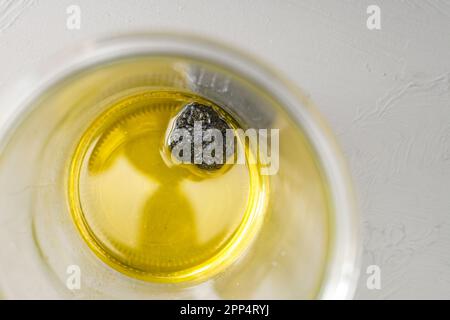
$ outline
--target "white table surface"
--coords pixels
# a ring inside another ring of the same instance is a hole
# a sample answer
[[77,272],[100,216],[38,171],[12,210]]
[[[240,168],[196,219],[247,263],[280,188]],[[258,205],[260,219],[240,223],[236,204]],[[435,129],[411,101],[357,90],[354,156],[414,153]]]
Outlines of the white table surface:
[[[399,298],[450,298],[450,1],[430,0],[363,1],[359,0],[237,1],[170,1],[130,0],[126,1],[50,0],[0,0],[0,87],[63,48],[83,40],[129,31],[180,31],[206,36],[236,47],[255,55],[283,73],[309,94],[336,133],[349,162],[358,195],[364,223],[364,248],[362,270],[356,298],[394,299]],[[366,267],[372,263],[381,267],[381,290],[369,290],[366,285]],[[66,29],[66,7],[74,4],[81,7],[81,30]],[[381,30],[368,30],[366,7],[376,3],[381,9]]]

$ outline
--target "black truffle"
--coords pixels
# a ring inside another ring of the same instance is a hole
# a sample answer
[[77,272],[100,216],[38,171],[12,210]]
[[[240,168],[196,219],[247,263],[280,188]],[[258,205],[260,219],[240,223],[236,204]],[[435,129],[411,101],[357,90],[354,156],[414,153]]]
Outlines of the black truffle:
[[[186,129],[190,136],[184,142],[190,144],[190,163],[195,165],[199,168],[205,170],[217,170],[222,167],[230,153],[226,147],[226,131],[233,129],[226,121],[214,108],[196,102],[192,102],[184,106],[180,112],[176,116],[167,140],[170,151],[177,145],[183,142],[182,138],[174,133],[178,129]],[[202,149],[195,148],[194,137],[199,132],[194,130],[194,126],[196,122],[201,123],[202,135],[209,129],[216,129],[220,131],[222,138],[222,148],[215,144],[219,143],[213,138],[208,141],[201,140]],[[210,156],[215,157],[215,150],[221,150],[222,154],[220,158],[222,161],[213,161],[203,158],[203,153],[207,148],[212,151]],[[179,155],[174,155],[179,158]]]

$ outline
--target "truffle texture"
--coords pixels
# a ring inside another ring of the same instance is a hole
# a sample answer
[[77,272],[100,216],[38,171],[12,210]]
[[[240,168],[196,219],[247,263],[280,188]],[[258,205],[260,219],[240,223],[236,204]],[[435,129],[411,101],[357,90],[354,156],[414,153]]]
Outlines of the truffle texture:
[[[188,143],[190,148],[190,156],[187,160],[192,164],[203,170],[216,170],[221,168],[230,154],[226,147],[227,130],[232,130],[231,126],[225,120],[213,107],[207,106],[196,102],[192,102],[184,106],[180,112],[175,116],[174,121],[167,140],[170,151],[172,151],[175,147],[181,143]],[[186,162],[186,158],[183,155],[183,150],[179,153],[174,153],[178,158]],[[217,141],[215,136],[211,134],[209,129],[215,129],[216,134],[223,138]],[[217,156],[216,152],[223,152]],[[209,157],[205,156],[208,153]]]

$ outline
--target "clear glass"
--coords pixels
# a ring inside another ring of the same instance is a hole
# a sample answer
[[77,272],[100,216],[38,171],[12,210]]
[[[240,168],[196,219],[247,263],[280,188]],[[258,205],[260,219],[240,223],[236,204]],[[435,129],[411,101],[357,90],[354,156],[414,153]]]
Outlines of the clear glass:
[[[158,299],[171,298],[194,299],[335,299],[352,298],[359,272],[359,222],[355,209],[351,183],[339,149],[329,131],[310,102],[296,89],[278,75],[250,57],[206,40],[174,35],[152,35],[140,34],[123,36],[86,44],[56,58],[45,67],[11,85],[0,97],[6,106],[0,121],[0,239],[2,246],[0,253],[0,296],[8,298],[135,298]],[[82,239],[71,218],[67,189],[70,162],[77,144],[87,127],[107,106],[108,98],[137,88],[161,87],[186,90],[207,98],[230,111],[250,128],[280,129],[280,164],[278,174],[269,177],[270,190],[267,210],[261,228],[238,259],[219,273],[198,282],[182,282],[175,284],[154,283],[129,277],[111,268],[95,255]],[[81,289],[69,290],[66,285],[69,265],[78,265],[81,271]],[[165,68],[155,68],[155,61],[162,60]]]

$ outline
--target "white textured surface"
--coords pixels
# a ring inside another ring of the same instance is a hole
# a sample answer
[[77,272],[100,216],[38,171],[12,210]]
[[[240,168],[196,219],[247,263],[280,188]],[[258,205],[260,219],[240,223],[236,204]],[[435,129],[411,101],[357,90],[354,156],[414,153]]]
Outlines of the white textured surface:
[[[59,50],[80,40],[121,32],[141,30],[156,31],[183,31],[207,36],[242,49],[257,56],[280,71],[309,93],[336,133],[348,158],[358,194],[364,222],[364,241],[363,270],[356,298],[450,298],[450,1],[428,0],[392,1],[363,1],[359,0],[325,1],[309,0],[287,1],[118,1],[66,1],[0,0],[0,86]],[[366,287],[365,267],[378,263],[382,272],[382,289],[370,291]],[[366,27],[366,7],[375,3],[381,7],[381,30],[369,31]],[[66,30],[66,7],[74,3],[81,7],[81,30]]]

